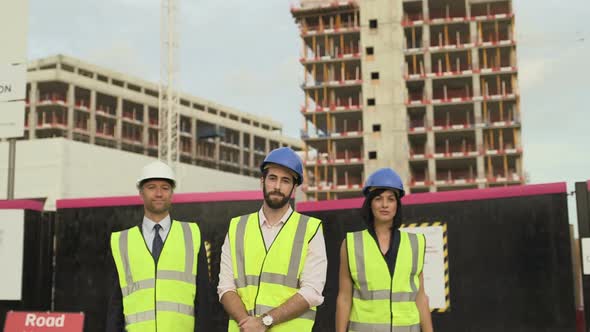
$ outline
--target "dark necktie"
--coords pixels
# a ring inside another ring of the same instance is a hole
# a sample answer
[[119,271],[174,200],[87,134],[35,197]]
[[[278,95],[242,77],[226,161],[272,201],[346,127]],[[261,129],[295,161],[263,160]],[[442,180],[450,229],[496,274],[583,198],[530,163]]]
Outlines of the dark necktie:
[[158,224],[156,224],[153,228],[155,232],[155,235],[152,246],[152,255],[155,261],[157,262],[163,247],[163,242],[159,232],[162,227]]

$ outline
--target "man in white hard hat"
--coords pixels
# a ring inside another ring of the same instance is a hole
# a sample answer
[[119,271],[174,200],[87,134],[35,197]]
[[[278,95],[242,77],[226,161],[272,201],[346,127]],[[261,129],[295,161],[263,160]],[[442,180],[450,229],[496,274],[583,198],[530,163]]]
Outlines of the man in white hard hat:
[[208,331],[208,305],[207,297],[209,286],[207,261],[199,226],[195,223],[189,223],[172,220],[169,213],[176,181],[174,173],[170,167],[161,161],[156,161],[144,166],[136,185],[144,204],[144,216],[141,224],[119,232],[112,233],[110,245],[116,271],[107,320],[107,331],[138,331],[145,332],[166,331],[181,332]]

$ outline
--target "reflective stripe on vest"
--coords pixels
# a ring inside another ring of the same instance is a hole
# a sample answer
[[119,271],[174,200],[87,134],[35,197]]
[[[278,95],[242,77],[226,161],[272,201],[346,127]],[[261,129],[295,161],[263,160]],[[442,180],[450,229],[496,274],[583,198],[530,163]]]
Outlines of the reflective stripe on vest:
[[[192,225],[183,222],[173,221],[167,240],[173,238],[176,243],[166,241],[158,263],[158,270],[151,259],[152,267],[151,277],[141,280],[136,279],[145,278],[147,271],[150,267],[136,265],[148,261],[147,255],[151,256],[142,235],[137,227],[113,234],[111,238],[111,245],[113,249],[113,256],[120,259],[115,259],[120,280],[125,280],[125,286],[121,281],[121,289],[124,301],[133,297],[135,302],[151,299],[152,305],[143,302],[140,306],[147,310],[138,310],[140,307],[130,308],[124,305],[126,328],[131,331],[138,323],[137,329],[144,331],[155,330],[157,312],[168,312],[175,315],[183,315],[188,319],[176,318],[180,322],[181,328],[178,332],[182,331],[192,323],[191,332],[194,327],[194,296],[196,296],[196,274],[197,262],[195,258],[195,246],[197,254],[200,248],[200,232],[196,224]],[[166,327],[175,326],[172,318],[167,318],[165,314],[162,318],[158,318],[158,326]],[[183,248],[184,260],[183,264],[175,263],[176,251],[181,247]],[[134,237],[134,245],[139,246],[140,241],[142,248],[134,248],[135,256],[132,261],[130,255],[130,236]],[[163,269],[163,267],[182,266],[182,271]],[[145,269],[139,276],[134,276],[132,272],[132,265],[137,272]],[[188,293],[194,295],[190,304],[187,297]],[[175,302],[173,298],[184,299],[185,303]],[[158,284],[165,282],[160,286],[156,287],[156,279],[153,274],[157,275]],[[118,253],[113,245],[113,241],[117,242]],[[178,231],[182,233],[182,237],[179,237]],[[115,239],[118,234],[118,241]]]
[[[272,303],[277,301],[276,296],[268,294],[269,288],[279,290],[279,293],[293,295],[297,293],[299,285],[300,266],[302,266],[303,254],[307,255],[306,246],[311,239],[310,232],[318,230],[321,226],[321,222],[314,218],[310,225],[310,217],[293,212],[277,236],[275,240],[283,239],[280,244],[273,242],[262,261],[260,269],[254,268],[250,264],[248,270],[245,265],[246,246],[252,246],[254,252],[261,252],[264,241],[260,232],[253,229],[254,225],[248,223],[259,223],[256,227],[260,227],[257,213],[243,216],[234,221],[235,228],[229,227],[234,232],[230,236],[234,245],[232,256],[235,268],[234,275],[236,285],[240,296],[247,296],[243,300],[249,315],[260,315],[269,311],[283,303]],[[294,320],[273,327],[273,331],[279,331],[283,328],[293,327],[302,332],[312,328],[316,312],[314,307]],[[278,273],[275,264],[277,263],[276,246],[288,246],[291,253],[284,250],[282,254],[289,263],[284,265],[286,274]],[[236,330],[232,320],[228,330]],[[265,268],[272,264],[273,268],[271,273]],[[293,240],[285,244],[285,239]],[[270,253],[276,253],[271,256],[276,258],[269,258]],[[250,233],[246,230],[250,224]],[[255,271],[259,275],[251,274]],[[247,244],[245,238],[249,239]],[[305,321],[310,323],[300,323]]]
[[[356,232],[353,234],[355,249],[357,274],[360,287],[360,289],[355,287],[353,294],[354,297],[365,300],[373,300],[390,299],[390,292],[392,302],[411,301],[415,301],[417,296],[418,288],[413,277],[410,280],[410,286],[413,292],[391,292],[391,289],[371,291],[368,288],[368,284],[366,276],[363,237],[363,232]],[[415,275],[418,267],[418,258],[419,252],[417,235],[409,233],[408,234],[412,252],[412,275]]]
[[[420,255],[424,253],[424,245],[420,245],[419,235],[404,232],[400,232],[400,246],[405,245],[399,250],[405,252],[412,257],[398,257],[393,278],[389,278],[388,289],[370,289],[367,274],[367,259],[382,260],[382,267],[387,267],[378,245],[370,234],[366,230],[361,232],[355,232],[347,234],[347,246],[352,246],[355,257],[350,257],[350,248],[348,249],[349,261],[352,265],[351,258],[354,258],[354,265],[349,267],[353,273],[353,307],[351,312],[355,313],[356,322],[351,319],[349,327],[351,331],[404,331],[419,331],[419,315],[417,324],[404,324],[400,326],[391,320],[396,312],[396,306],[402,305],[406,307],[408,302],[412,303],[411,307],[412,315],[418,314],[415,302],[418,292],[419,286],[416,275],[421,272],[423,262],[419,261]],[[372,272],[371,277],[373,288],[379,279],[378,272]],[[388,314],[390,323],[372,321]],[[393,306],[384,309],[382,300],[390,300]],[[408,282],[404,285],[393,285],[396,278]],[[373,316],[367,311],[378,312],[380,316]],[[378,285],[385,286],[382,277]],[[400,291],[407,287],[411,291]],[[410,276],[400,275],[407,272]],[[377,267],[373,261],[372,268]],[[365,248],[366,244],[370,248]],[[366,315],[366,319],[361,318]]]
[[374,324],[368,323],[350,322],[349,327],[349,331],[368,332],[421,332],[420,324],[413,325],[409,326],[395,326],[393,327],[389,324]]
[[[179,222],[182,226],[185,246],[185,267],[184,272],[179,271],[161,270],[157,270],[157,278],[161,280],[172,280],[190,283],[194,283],[196,279],[196,275],[191,272],[194,259],[194,248],[192,234],[190,227],[187,223]],[[153,288],[155,287],[155,278],[133,282],[133,277],[131,271],[129,260],[128,245],[128,229],[120,233],[119,246],[123,260],[123,265],[127,283],[127,287],[122,288],[122,295],[125,296],[142,289]]]
[[304,239],[307,227],[307,223],[310,217],[305,215],[301,215],[295,235],[294,244],[292,250],[290,262],[287,275],[267,272],[262,271],[261,275],[246,275],[244,265],[244,256],[245,246],[244,241],[246,230],[246,226],[249,216],[247,215],[240,217],[236,233],[236,249],[238,270],[237,271],[238,276],[235,281],[238,288],[245,287],[248,285],[257,285],[262,282],[281,285],[293,288],[297,288],[299,283],[298,270],[301,259]]
[[[167,311],[179,313],[187,315],[194,315],[194,307],[182,304],[171,302],[158,301],[156,304],[156,311]],[[153,310],[138,313],[125,316],[125,319],[128,324],[138,323],[151,320],[155,320],[155,313]]]

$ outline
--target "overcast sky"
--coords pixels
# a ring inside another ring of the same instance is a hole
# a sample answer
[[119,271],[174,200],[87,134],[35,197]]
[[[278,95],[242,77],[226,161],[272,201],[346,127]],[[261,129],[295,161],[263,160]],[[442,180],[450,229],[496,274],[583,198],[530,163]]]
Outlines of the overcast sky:
[[[296,27],[288,9],[293,1],[279,0],[179,0],[181,9],[179,23],[181,43],[179,53],[181,73],[179,87],[182,91],[251,113],[268,116],[283,123],[285,134],[298,138],[302,121],[298,110],[304,99],[299,86],[303,78],[302,68],[298,61],[301,44]],[[567,181],[569,190],[573,190],[574,182],[590,180],[590,90],[590,26],[585,23],[590,15],[590,0],[567,0],[567,6],[560,0],[514,0],[518,41],[519,79],[523,117],[524,166],[531,183]],[[29,58],[33,59],[56,54],[63,54],[156,82],[159,78],[159,56],[160,0],[30,0]]]

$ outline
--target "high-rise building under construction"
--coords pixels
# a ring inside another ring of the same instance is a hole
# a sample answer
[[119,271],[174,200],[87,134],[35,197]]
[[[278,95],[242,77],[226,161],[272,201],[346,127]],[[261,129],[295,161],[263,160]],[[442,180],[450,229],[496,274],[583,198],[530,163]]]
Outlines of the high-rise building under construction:
[[514,21],[512,0],[362,0],[340,1],[302,0],[291,12],[300,29],[302,44],[301,62],[305,73],[302,87],[305,97],[301,111],[304,118],[302,137],[305,142],[306,192],[308,199],[316,200],[358,197],[366,175],[381,167],[391,167],[400,173],[409,192],[415,193],[524,184]]

